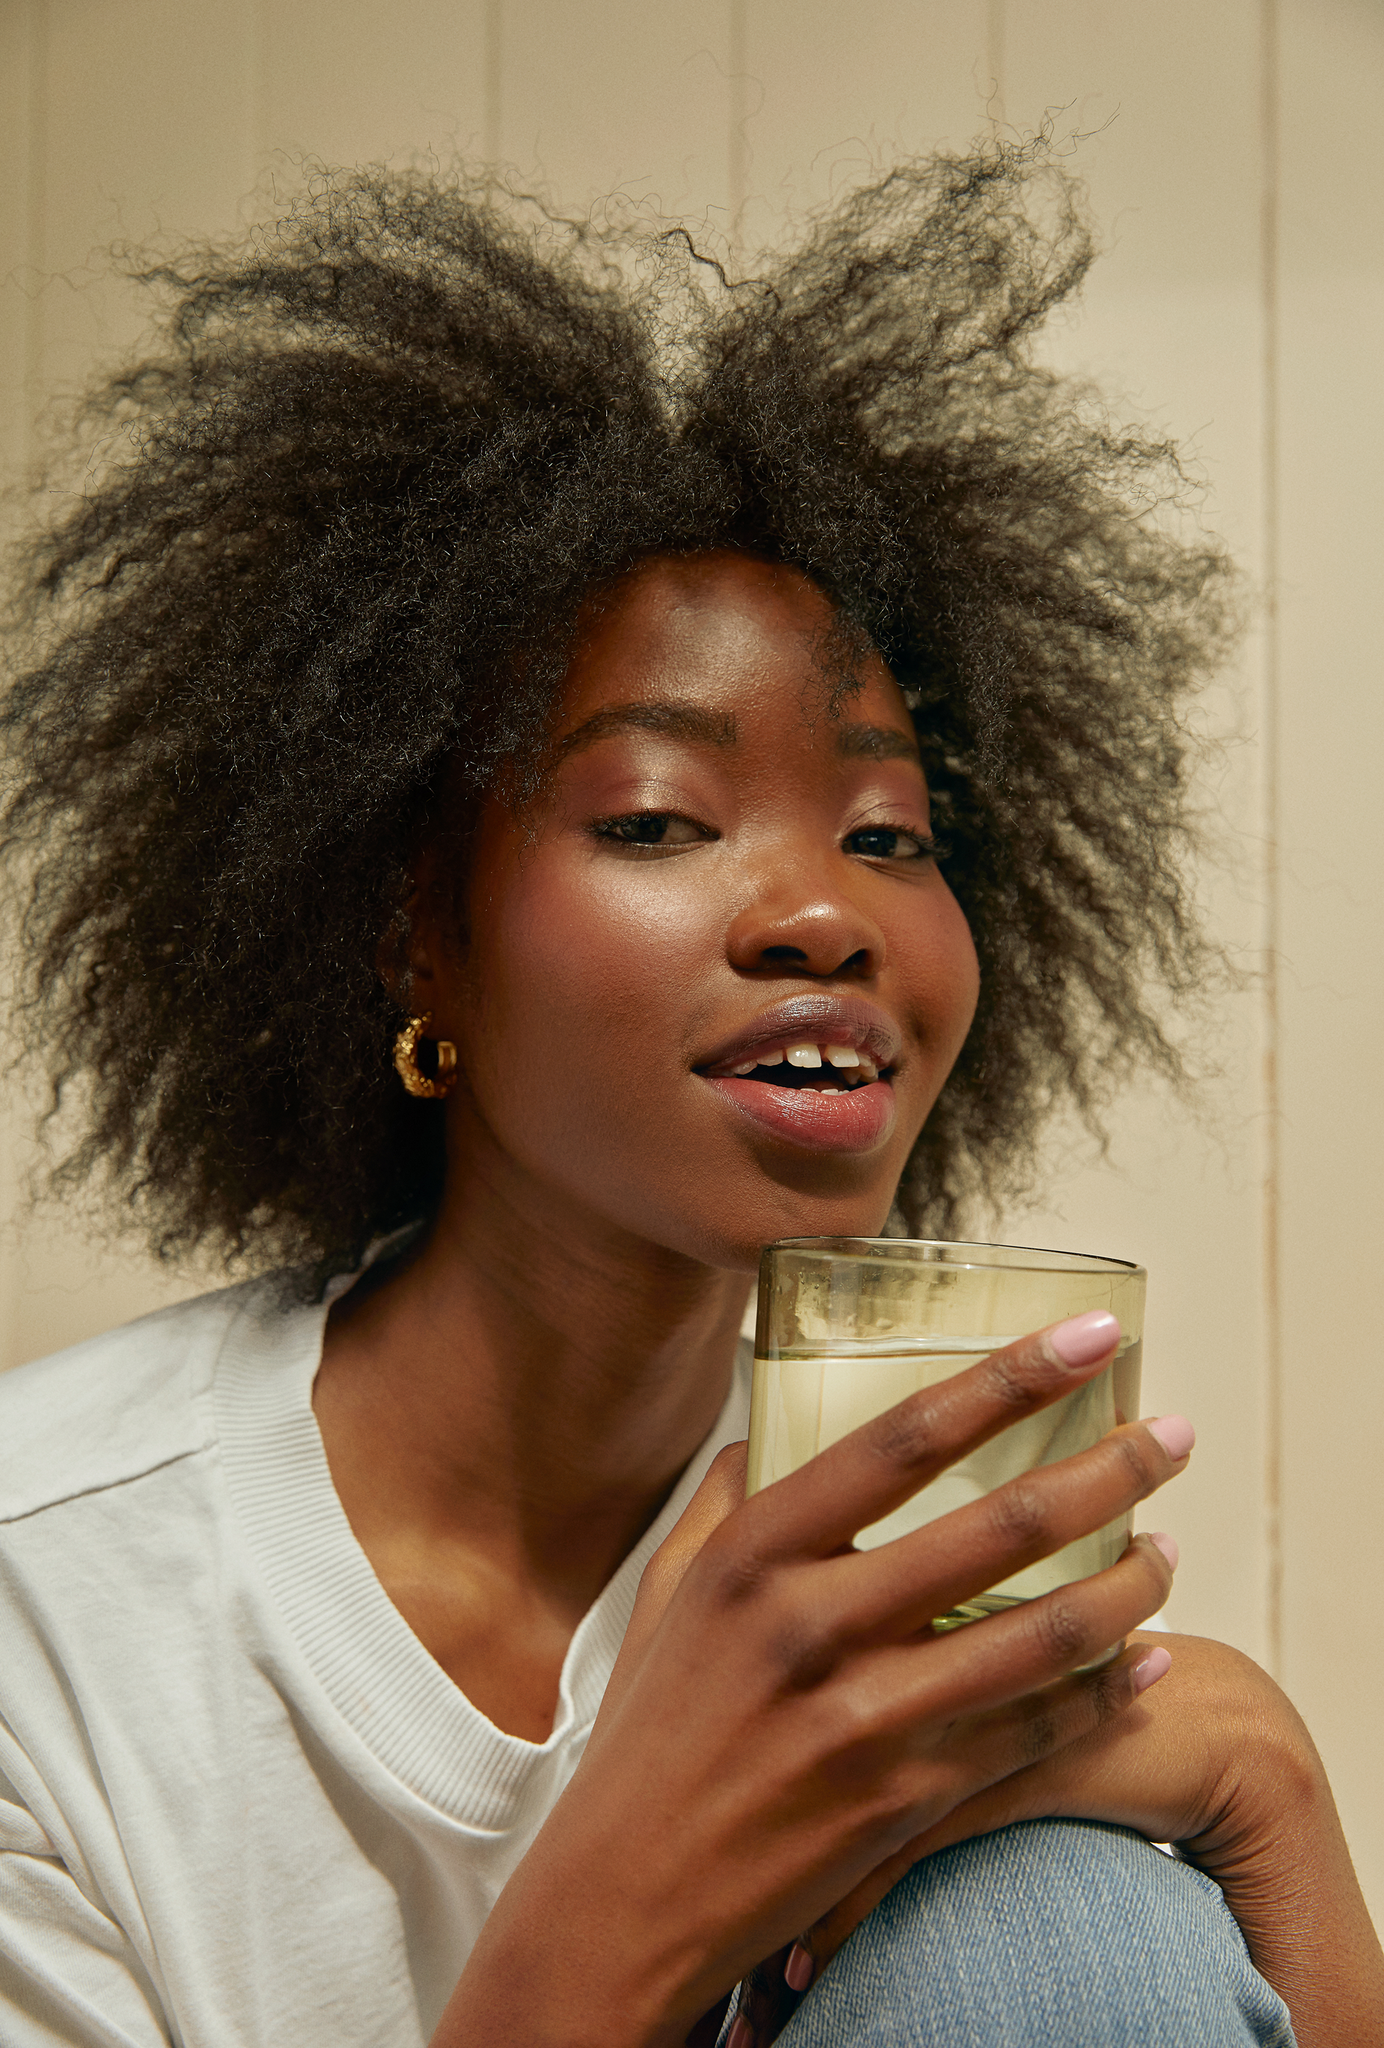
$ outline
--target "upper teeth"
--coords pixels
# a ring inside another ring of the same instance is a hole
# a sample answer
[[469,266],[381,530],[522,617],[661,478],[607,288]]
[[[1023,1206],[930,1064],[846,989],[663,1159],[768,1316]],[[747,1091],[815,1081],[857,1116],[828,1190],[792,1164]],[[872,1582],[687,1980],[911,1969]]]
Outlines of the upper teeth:
[[735,1076],[749,1075],[758,1067],[771,1067],[785,1062],[799,1069],[815,1069],[827,1064],[836,1069],[858,1069],[862,1078],[873,1080],[878,1076],[878,1068],[870,1055],[850,1045],[836,1044],[819,1044],[805,1041],[785,1046],[764,1047],[753,1056],[734,1065],[730,1071]]

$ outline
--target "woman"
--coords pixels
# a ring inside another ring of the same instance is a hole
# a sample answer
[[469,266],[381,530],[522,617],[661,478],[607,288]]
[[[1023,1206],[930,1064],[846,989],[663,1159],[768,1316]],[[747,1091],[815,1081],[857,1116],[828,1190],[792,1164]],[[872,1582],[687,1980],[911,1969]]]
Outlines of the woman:
[[[1166,1598],[1175,1545],[1140,1537],[1110,1572],[962,1632],[932,1637],[929,1617],[1120,1512],[1184,1467],[1192,1436],[1180,1417],[1137,1425],[892,1547],[858,1556],[850,1538],[967,1449],[1107,1363],[1118,1331],[1100,1315],[1029,1336],[744,1502],[742,1320],[760,1247],[778,1236],[948,1226],[966,1198],[1022,1179],[1041,1109],[1066,1089],[1085,1109],[1134,1057],[1173,1062],[1142,984],[1188,984],[1201,961],[1180,894],[1181,695],[1217,650],[1221,567],[1138,516],[1168,465],[1032,367],[1023,344],[1088,255],[1063,194],[1046,231],[1025,210],[1033,158],[1003,153],[903,171],[853,201],[765,283],[705,293],[679,239],[631,250],[516,225],[452,189],[360,177],[329,182],[270,237],[177,276],[168,350],[106,389],[124,443],[33,552],[34,649],[11,694],[10,851],[27,883],[28,1023],[58,1090],[85,1089],[87,1139],[64,1173],[110,1165],[166,1250],[209,1240],[279,1271],[13,1374],[5,1383],[4,1944],[7,2042],[600,2043],[903,2041],[1290,2041],[1384,2041],[1381,1963],[1311,1741],[1264,1675],[1219,1646],[1176,1640],[1082,1670]],[[1178,1840],[1199,1870],[1159,1857],[1140,1836]]]

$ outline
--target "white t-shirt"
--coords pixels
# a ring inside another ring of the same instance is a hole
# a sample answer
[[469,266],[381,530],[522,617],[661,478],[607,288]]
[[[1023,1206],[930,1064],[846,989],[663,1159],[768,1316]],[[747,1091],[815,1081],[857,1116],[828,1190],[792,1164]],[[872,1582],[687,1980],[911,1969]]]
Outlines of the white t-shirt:
[[152,2048],[411,2048],[428,2040],[489,1909],[577,1766],[630,1614],[642,1567],[682,1511],[716,1451],[746,1432],[749,1360],[744,1346],[723,1412],[657,1520],[581,1622],[565,1659],[553,1734],[540,1746],[499,1731],[454,1686],[391,1605],[352,1533],[332,1484],[310,1401],[327,1310],[285,1304],[281,1286],[259,1281],[178,1306],[0,1378],[0,2041],[4,2048]]

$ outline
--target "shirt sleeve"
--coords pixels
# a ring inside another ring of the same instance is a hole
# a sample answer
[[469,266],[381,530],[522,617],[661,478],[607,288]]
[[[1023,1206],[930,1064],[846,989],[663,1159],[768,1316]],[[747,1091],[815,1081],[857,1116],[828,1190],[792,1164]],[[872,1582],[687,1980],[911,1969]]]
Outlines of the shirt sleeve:
[[172,2037],[154,1988],[122,1928],[83,1893],[36,1818],[23,1806],[0,1796],[0,2039],[6,2048],[146,2048],[169,2048]]

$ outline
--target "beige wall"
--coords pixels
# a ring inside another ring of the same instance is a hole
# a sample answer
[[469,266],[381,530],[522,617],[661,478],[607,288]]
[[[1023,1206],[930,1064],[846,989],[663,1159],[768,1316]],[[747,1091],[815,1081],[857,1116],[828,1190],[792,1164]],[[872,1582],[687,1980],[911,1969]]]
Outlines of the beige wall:
[[[1186,440],[1210,482],[1210,514],[1267,597],[1239,667],[1211,708],[1218,728],[1240,734],[1205,777],[1234,858],[1205,876],[1207,905],[1257,984],[1225,1007],[1217,1081],[1195,1115],[1150,1094],[1120,1104],[1111,1160],[1093,1165],[1055,1141],[1043,1213],[1004,1219],[1009,1236],[1137,1255],[1150,1266],[1149,1408],[1187,1407],[1202,1431],[1195,1469],[1156,1510],[1185,1548],[1170,1622],[1238,1642],[1279,1672],[1322,1742],[1376,1915],[1384,1919],[1384,1781],[1370,1740],[1384,1695],[1384,1636],[1370,1607],[1384,1572],[1377,1471],[1384,1442],[1384,1383],[1370,1306],[1384,1101],[1369,1056],[1384,1035],[1383,828],[1375,788],[1384,739],[1384,678],[1373,624],[1384,480],[1376,381],[1384,308],[1384,201],[1372,158],[1384,84],[1384,14],[1373,0],[749,0],[331,0],[10,0],[0,14],[0,155],[8,206],[0,255],[0,377],[32,408],[136,330],[129,298],[101,277],[101,251],[114,240],[228,228],[277,151],[341,162],[461,148],[511,160],[577,206],[615,185],[701,215],[748,246],[771,235],[785,205],[824,196],[890,148],[964,142],[991,122],[1082,131],[1078,160],[1108,247],[1080,310],[1051,339],[1057,361],[1091,369]],[[74,1339],[191,1285],[123,1253],[96,1264],[77,1227],[48,1217],[0,1245],[0,1359],[12,1361]],[[24,457],[26,406],[6,404],[7,458]]]

